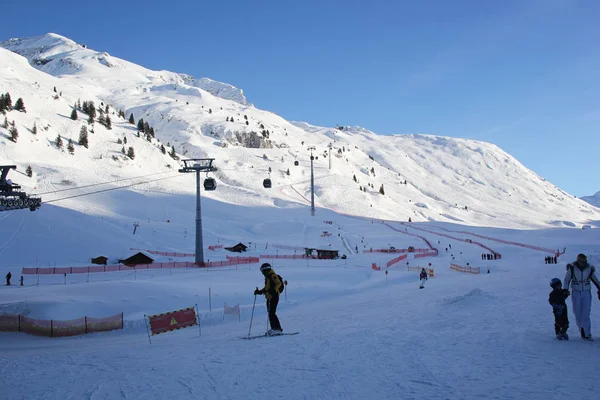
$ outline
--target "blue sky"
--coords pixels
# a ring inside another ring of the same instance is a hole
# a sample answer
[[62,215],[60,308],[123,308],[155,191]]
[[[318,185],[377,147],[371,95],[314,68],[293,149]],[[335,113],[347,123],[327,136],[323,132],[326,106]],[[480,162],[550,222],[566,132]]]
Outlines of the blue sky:
[[323,0],[285,1],[145,1],[138,6],[114,0],[91,3],[55,0],[3,3],[0,40],[54,32],[151,69],[164,69],[219,80],[242,88],[251,103],[287,118],[324,126],[361,125],[379,134],[425,133],[474,139],[495,143],[537,173],[575,196],[589,195],[600,189],[600,2],[593,0],[487,0],[385,1]]

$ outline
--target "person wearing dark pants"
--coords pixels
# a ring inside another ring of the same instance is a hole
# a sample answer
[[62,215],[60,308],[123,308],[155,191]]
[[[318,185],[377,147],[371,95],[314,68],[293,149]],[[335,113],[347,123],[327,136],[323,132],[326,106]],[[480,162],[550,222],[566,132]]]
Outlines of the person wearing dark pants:
[[565,301],[570,294],[568,290],[562,288],[562,283],[559,278],[554,278],[550,281],[550,285],[553,289],[549,296],[549,302],[553,309],[553,313],[555,318],[554,326],[555,328],[555,333],[558,340],[568,340],[569,338],[567,331],[569,326],[568,313]]
[[[282,328],[281,327],[280,322],[276,314],[276,312],[279,300],[279,296],[275,296],[268,300],[267,301],[267,307],[270,325],[273,331],[282,332]],[[274,333],[276,332],[271,332]]]
[[279,277],[268,263],[261,264],[260,270],[265,278],[265,286],[261,289],[256,289],[254,293],[255,295],[264,294],[267,301],[267,309],[271,328],[267,331],[266,335],[276,335],[282,333],[282,329],[278,318],[276,312],[280,294],[283,290],[283,283]]
[[12,276],[11,272],[9,271],[5,277],[6,281],[6,285],[11,285],[10,281]]

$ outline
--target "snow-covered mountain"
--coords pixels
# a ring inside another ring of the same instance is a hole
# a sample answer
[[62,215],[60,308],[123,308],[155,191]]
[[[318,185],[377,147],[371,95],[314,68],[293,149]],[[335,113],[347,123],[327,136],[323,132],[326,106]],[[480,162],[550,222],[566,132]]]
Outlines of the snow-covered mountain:
[[[600,218],[600,210],[563,191],[525,167],[511,156],[493,144],[470,140],[418,134],[381,136],[361,127],[317,127],[304,122],[292,122],[249,104],[241,90],[227,84],[167,71],[155,71],[91,49],[57,34],[0,42],[0,93],[9,92],[13,101],[23,98],[28,113],[9,111],[6,117],[9,123],[14,120],[20,134],[16,144],[8,139],[8,130],[0,127],[0,164],[15,163],[22,172],[30,164],[34,173],[33,178],[19,177],[18,182],[28,189],[61,185],[83,185],[147,173],[176,172],[179,163],[160,151],[161,144],[175,149],[180,158],[212,157],[220,170],[212,175],[217,179],[218,189],[207,194],[212,199],[228,203],[253,206],[286,207],[299,204],[306,206],[310,195],[310,146],[315,147],[315,199],[317,206],[348,214],[405,221],[444,221],[475,225],[505,227],[577,226]],[[88,115],[79,110],[76,122],[69,118],[76,104],[92,100],[96,106],[108,107],[112,125],[110,130],[97,123],[87,126]],[[82,125],[93,129],[88,150],[77,145],[73,155],[57,149],[53,142],[58,135],[77,142]],[[181,180],[160,181],[160,190],[170,193],[193,193],[193,184],[182,187]],[[155,137],[138,137],[136,127],[127,121],[132,113],[136,124],[141,117],[154,129]],[[90,203],[109,211],[111,204],[95,204],[92,196],[61,203],[66,207],[88,207]],[[134,147],[135,159],[130,159],[120,152],[129,147]],[[264,178],[272,178],[273,186],[270,190],[263,187]],[[59,194],[47,194],[44,200],[59,199]],[[29,132],[35,123],[38,129],[36,136]],[[126,118],[117,116],[122,109]]]
[[600,207],[600,191],[599,191],[594,194],[595,195],[581,197],[581,200],[585,201],[592,205],[596,207]]

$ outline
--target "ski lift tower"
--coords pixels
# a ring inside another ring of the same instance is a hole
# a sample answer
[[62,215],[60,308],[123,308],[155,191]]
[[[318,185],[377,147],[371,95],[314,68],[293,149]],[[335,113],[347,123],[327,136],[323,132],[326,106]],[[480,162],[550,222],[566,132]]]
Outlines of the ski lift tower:
[[196,221],[195,262],[198,266],[202,266],[204,263],[203,250],[202,227],[201,209],[200,174],[202,172],[209,172],[216,171],[216,168],[212,164],[215,158],[210,158],[206,159],[192,159],[182,160],[185,166],[177,171],[184,173],[196,172]]
[[315,216],[314,193],[314,176],[313,163],[314,157],[312,151],[317,149],[316,148],[315,146],[309,146],[308,148],[311,152],[310,160],[311,162],[311,216]]

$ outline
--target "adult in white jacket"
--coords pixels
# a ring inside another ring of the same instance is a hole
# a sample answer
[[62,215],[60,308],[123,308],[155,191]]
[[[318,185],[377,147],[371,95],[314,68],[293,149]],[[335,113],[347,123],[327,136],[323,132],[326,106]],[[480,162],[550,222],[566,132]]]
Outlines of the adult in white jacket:
[[583,254],[579,254],[576,261],[566,266],[567,271],[563,286],[567,290],[570,285],[573,310],[576,320],[577,325],[580,330],[582,338],[592,340],[590,315],[592,298],[591,291],[591,282],[595,285],[598,290],[598,296],[600,300],[600,282],[595,274],[595,267],[587,263],[587,257]]

